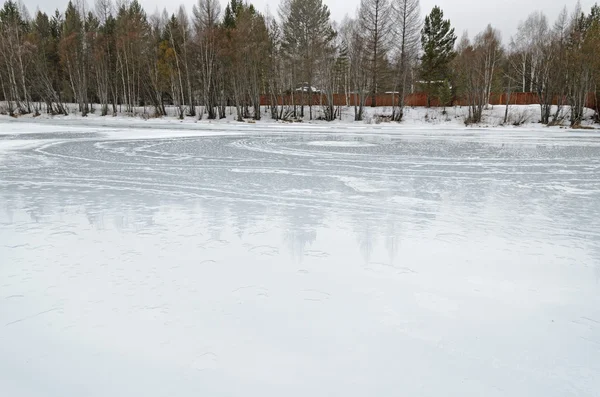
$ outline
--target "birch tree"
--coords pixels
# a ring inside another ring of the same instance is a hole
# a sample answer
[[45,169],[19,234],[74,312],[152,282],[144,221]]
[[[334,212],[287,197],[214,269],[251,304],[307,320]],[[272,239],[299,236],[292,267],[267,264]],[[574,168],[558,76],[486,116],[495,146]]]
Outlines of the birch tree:
[[0,76],[3,95],[8,104],[8,109],[10,114],[14,114],[15,110],[21,113],[31,113],[31,100],[29,88],[27,82],[27,75],[28,67],[32,57],[31,48],[26,41],[25,37],[29,29],[27,22],[25,13],[18,7],[17,3],[8,0],[0,11],[0,51],[2,54],[3,68],[3,72]]
[[178,23],[179,21],[178,37],[180,41],[180,51],[181,65],[183,69],[184,78],[187,98],[188,115],[192,117],[196,117],[196,113],[192,77],[192,59],[191,61],[192,32],[190,24],[190,19],[184,7],[180,6],[178,10],[177,17]]
[[358,21],[351,19],[346,19],[343,23],[340,30],[344,41],[347,47],[348,65],[348,77],[349,95],[352,100],[354,109],[354,121],[362,121],[364,116],[364,110],[367,96],[369,92],[369,74],[368,69],[363,66],[368,63],[368,55],[367,46],[360,28]]
[[409,88],[413,83],[412,79],[413,71],[418,60],[418,53],[420,46],[420,33],[422,26],[419,0],[392,0],[392,6],[394,21],[392,26],[393,34],[393,46],[396,53],[396,68],[394,82],[394,91],[398,93],[398,103],[394,100],[394,104],[392,118],[395,121],[401,121],[404,114],[405,97],[410,92]]
[[217,44],[218,26],[221,10],[218,0],[198,0],[198,4],[193,7],[193,20],[195,32],[196,61],[195,66],[198,73],[197,79],[202,89],[202,94],[203,104],[208,114],[209,119],[217,119],[217,90],[218,82],[217,69],[218,65],[217,60]]
[[457,50],[458,54],[455,65],[457,80],[462,89],[461,94],[467,99],[469,115],[465,123],[477,123],[481,122],[484,108],[488,105],[495,80],[498,75],[497,71],[499,67],[503,54],[501,44],[500,33],[488,25],[485,31],[477,35],[472,45],[466,35],[462,38]]

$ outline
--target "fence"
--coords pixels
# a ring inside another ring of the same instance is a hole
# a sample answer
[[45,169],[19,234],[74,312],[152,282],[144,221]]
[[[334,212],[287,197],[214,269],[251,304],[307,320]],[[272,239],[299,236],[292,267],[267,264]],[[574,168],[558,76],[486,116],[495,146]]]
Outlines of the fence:
[[[294,95],[277,96],[276,101],[279,106],[296,104],[297,105],[309,105],[312,95],[312,105],[317,106],[329,103],[325,94],[313,94],[311,95],[298,93]],[[410,107],[439,106],[441,102],[436,98],[432,98],[428,105],[428,95],[423,92],[411,93],[405,97],[405,105]],[[535,93],[529,92],[511,93],[508,101],[509,105],[536,105],[540,103],[539,96]],[[359,99],[357,95],[353,94],[333,94],[333,100],[334,106],[353,106],[358,103]],[[386,107],[390,107],[394,105],[394,101],[398,104],[398,96],[391,94],[377,94],[375,97],[375,106]],[[490,105],[505,105],[507,102],[507,93],[502,94],[493,93],[490,98]],[[597,110],[598,104],[595,93],[589,93],[586,106]],[[269,106],[272,102],[272,97],[264,94],[261,98],[261,106]],[[465,106],[469,103],[463,98],[454,98],[451,105]],[[373,96],[370,95],[366,97],[365,106],[371,107],[373,102]],[[558,104],[558,96],[553,99],[553,104]],[[567,103],[564,97],[562,103]]]

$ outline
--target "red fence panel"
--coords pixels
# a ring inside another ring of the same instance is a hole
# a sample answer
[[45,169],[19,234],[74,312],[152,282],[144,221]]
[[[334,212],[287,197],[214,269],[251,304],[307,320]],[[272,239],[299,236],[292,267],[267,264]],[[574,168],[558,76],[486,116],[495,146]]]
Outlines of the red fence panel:
[[[313,94],[311,95],[299,93],[293,95],[289,94],[276,96],[262,95],[260,99],[261,106],[267,106],[271,104],[274,97],[279,106],[303,105],[307,106],[312,102],[312,106],[326,105],[328,102],[326,94]],[[536,105],[540,103],[537,93],[529,92],[517,92],[509,94],[503,93],[493,93],[490,97],[490,105],[505,105],[508,99],[509,105]],[[428,95],[423,92],[409,93],[405,98],[405,105],[411,107],[440,106],[440,102],[437,98],[433,97],[428,102]],[[357,95],[353,94],[348,94],[338,93],[333,95],[334,106],[354,106],[358,101]],[[399,102],[398,96],[391,94],[377,94],[375,97],[375,106],[380,107],[390,107]],[[587,101],[587,107],[595,109],[599,106],[595,93],[589,93]],[[463,98],[454,98],[451,104],[459,106],[465,106],[469,103]],[[373,96],[368,95],[365,102],[365,106],[370,107],[373,105]],[[558,96],[553,99],[553,104],[558,104]],[[566,103],[566,98],[562,98],[562,103]]]

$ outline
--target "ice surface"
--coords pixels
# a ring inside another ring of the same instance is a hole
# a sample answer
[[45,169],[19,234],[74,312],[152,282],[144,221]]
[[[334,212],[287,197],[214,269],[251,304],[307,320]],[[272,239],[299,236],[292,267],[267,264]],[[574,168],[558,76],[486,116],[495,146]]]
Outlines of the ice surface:
[[600,389],[600,136],[592,134],[544,130],[399,130],[377,126],[201,126],[141,128],[57,123],[18,123],[1,121],[0,132],[0,396],[38,396],[470,396],[597,396]]

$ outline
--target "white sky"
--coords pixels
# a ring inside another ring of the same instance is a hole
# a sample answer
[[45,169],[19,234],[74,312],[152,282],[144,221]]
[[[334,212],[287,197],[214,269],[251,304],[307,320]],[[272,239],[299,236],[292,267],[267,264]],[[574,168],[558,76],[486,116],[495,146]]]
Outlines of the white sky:
[[[513,35],[519,22],[527,17],[532,11],[544,10],[552,23],[565,5],[570,12],[575,8],[576,0],[446,0],[421,0],[421,8],[423,16],[431,11],[434,5],[439,5],[444,11],[446,17],[450,19],[459,37],[467,29],[471,37],[481,31],[489,24],[501,31],[505,40]],[[157,10],[161,11],[165,8],[170,12],[175,11],[181,3],[185,5],[190,14],[192,6],[198,0],[138,0],[149,14]],[[333,20],[341,21],[346,14],[353,16],[361,0],[325,0],[326,4],[331,8]],[[57,7],[63,13],[69,0],[21,0],[28,8],[31,14],[38,8],[46,12],[53,12]],[[264,11],[268,8],[275,14],[280,0],[250,0],[259,10]],[[596,0],[581,0],[582,9],[588,13]],[[220,0],[223,8],[228,0]],[[94,0],[87,0],[88,4],[93,4]]]

